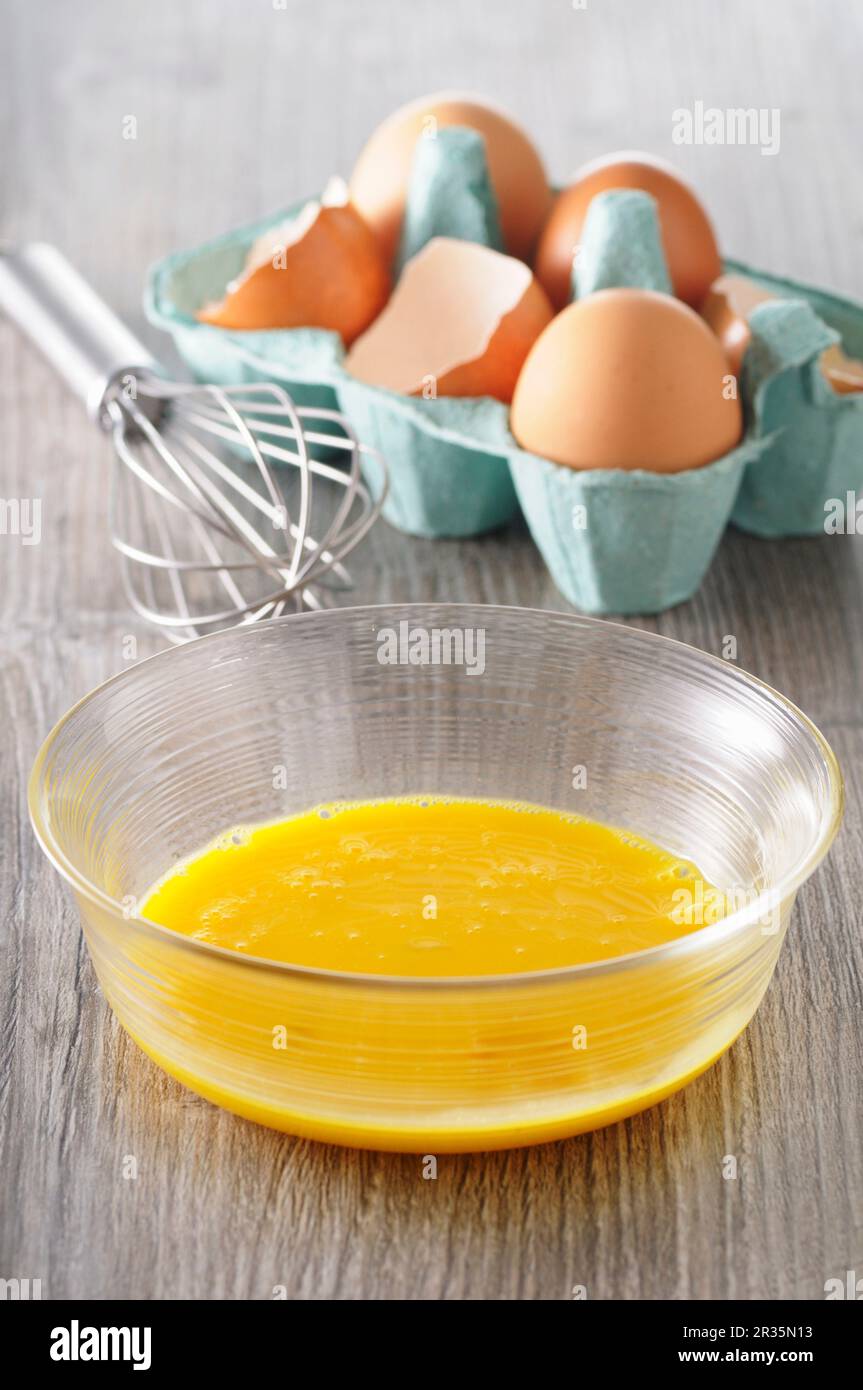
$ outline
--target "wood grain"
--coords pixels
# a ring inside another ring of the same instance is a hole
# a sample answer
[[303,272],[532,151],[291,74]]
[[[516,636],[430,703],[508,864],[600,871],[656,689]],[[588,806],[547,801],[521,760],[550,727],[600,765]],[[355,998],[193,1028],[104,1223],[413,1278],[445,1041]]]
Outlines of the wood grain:
[[[106,537],[105,498],[109,451],[30,349],[0,325],[0,495],[43,498],[42,545],[0,536],[0,786],[0,890],[3,963],[0,984],[0,1276],[42,1278],[46,1297],[268,1299],[279,1284],[297,1299],[567,1299],[577,1283],[593,1298],[822,1298],[825,1279],[863,1266],[861,947],[859,886],[863,880],[863,723],[861,711],[863,545],[857,537],[769,543],[728,532],[702,590],[692,602],[643,625],[717,652],[726,634],[737,636],[740,664],[782,689],[815,719],[834,744],[849,782],[846,826],[828,862],[804,889],[776,977],[753,1025],[713,1070],[659,1108],[593,1135],[528,1151],[441,1159],[437,1181],[423,1181],[418,1159],[339,1151],[275,1135],[220,1112],[165,1078],[118,1029],[95,983],[69,897],[36,848],[25,817],[25,778],[41,737],[72,700],[123,665],[122,637],[137,630],[142,657],[159,645],[127,615]],[[667,0],[663,3],[478,0],[246,3],[227,0],[109,0],[17,6],[4,2],[0,114],[2,236],[53,238],[137,327],[142,276],[149,260],[320,188],[331,171],[349,169],[361,135],[402,99],[443,86],[468,86],[505,102],[535,133],[557,178],[594,153],[636,144],[676,158],[707,197],[728,253],[863,297],[859,163],[863,10],[787,0]],[[449,598],[565,608],[521,524],[471,543],[419,543],[381,526],[354,564],[358,601]],[[781,152],[769,158],[750,148],[670,148],[671,111],[693,102],[781,109]],[[723,1155],[739,1158],[738,1180],[722,1180]],[[122,140],[125,115],[138,117],[138,140]],[[138,1179],[122,1178],[123,1157],[137,1156]]]

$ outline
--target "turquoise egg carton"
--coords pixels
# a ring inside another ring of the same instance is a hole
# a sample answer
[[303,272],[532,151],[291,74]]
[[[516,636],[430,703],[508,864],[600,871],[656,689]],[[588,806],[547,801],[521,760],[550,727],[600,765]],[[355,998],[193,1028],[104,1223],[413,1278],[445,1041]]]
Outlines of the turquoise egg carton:
[[748,276],[778,298],[758,306],[751,315],[752,340],[743,360],[741,386],[753,436],[769,441],[757,460],[746,470],[731,517],[733,525],[764,538],[823,534],[831,499],[845,500],[847,492],[863,493],[863,393],[838,394],[824,378],[818,361],[824,349],[840,340],[848,356],[863,359],[863,305],[791,279],[768,274],[735,260],[725,261],[726,272]]
[[761,453],[759,441],[747,440],[740,447],[707,466],[674,474],[632,470],[572,470],[518,450],[509,459],[520,503],[533,537],[561,594],[587,614],[654,614],[691,598],[702,582],[732,512],[744,472]]
[[[427,538],[461,538],[479,535],[508,524],[519,512],[519,503],[509,463],[511,449],[517,448],[508,428],[508,408],[492,398],[442,398],[423,400],[368,386],[342,371],[336,385],[339,404],[363,443],[378,451],[386,461],[390,487],[383,508],[384,518],[405,533]],[[375,458],[363,458],[363,474],[376,501],[383,482]]]
[[[747,429],[738,448],[709,465],[672,475],[636,470],[571,470],[522,451],[509,431],[507,406],[491,398],[409,398],[356,380],[344,370],[344,348],[338,334],[315,329],[236,331],[199,323],[194,313],[204,302],[220,298],[258,236],[305,207],[306,201],[158,263],[150,272],[144,305],[151,322],[169,332],[194,377],[222,384],[282,383],[300,405],[342,409],[361,440],[386,458],[391,480],[382,515],[407,534],[434,538],[475,536],[507,524],[520,509],[563,597],[588,614],[657,613],[696,593],[728,522],[762,536],[822,533],[827,501],[863,487],[863,396],[837,396],[821,376],[817,358],[840,335],[849,354],[863,357],[863,308],[847,300],[728,261],[726,270],[750,276],[786,302],[761,305],[751,316],[752,339],[739,381]],[[497,210],[479,135],[453,128],[417,151],[397,265],[436,235],[456,236],[496,247],[501,244]],[[574,278],[579,295],[616,283],[664,288],[667,278],[652,200],[644,193],[617,191],[593,200],[583,240],[594,255],[579,259]],[[383,483],[372,456],[362,459],[365,479],[376,496]]]

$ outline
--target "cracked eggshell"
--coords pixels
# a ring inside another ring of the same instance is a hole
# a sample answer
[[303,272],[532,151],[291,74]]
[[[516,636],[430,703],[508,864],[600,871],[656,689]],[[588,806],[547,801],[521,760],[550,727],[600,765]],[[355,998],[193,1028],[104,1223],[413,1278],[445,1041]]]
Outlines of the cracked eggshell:
[[821,370],[833,390],[839,394],[851,394],[863,392],[863,361],[848,357],[838,343],[823,352],[820,359]]
[[549,303],[528,266],[514,258],[473,243],[447,238],[433,238],[406,266],[387,307],[350,350],[344,364],[347,372],[364,383],[408,395],[490,397],[508,403],[528,352],[553,315]]
[[775,297],[756,283],[743,276],[723,274],[712,285],[700,307],[700,313],[720,341],[732,370],[739,376],[743,358],[751,340],[749,316],[756,306]]
[[312,327],[338,332],[348,346],[382,310],[390,292],[390,277],[376,238],[348,198],[344,182],[333,180],[319,201],[310,201],[297,215],[261,234],[251,247],[243,271],[229,286],[222,301],[207,305],[196,314],[200,322],[228,329],[247,330]]
[[398,109],[377,128],[361,152],[350,181],[351,199],[378,237],[388,265],[397,251],[415,146],[419,138],[433,138],[436,128],[458,126],[475,130],[484,137],[488,165],[498,204],[505,249],[512,255],[529,260],[553,199],[542,162],[530,138],[502,112],[488,103],[458,92],[440,92],[418,99]]
[[741,441],[743,421],[740,401],[728,392],[728,365],[719,340],[695,312],[670,296],[639,288],[602,289],[558,313],[531,349],[518,380],[511,410],[511,429],[521,448],[569,468],[639,470],[671,474],[699,467],[724,456]]
[[[751,341],[750,316],[756,306],[779,297],[746,276],[728,273],[719,277],[712,285],[701,306],[701,315],[719,338],[734,373],[739,376],[744,355]],[[836,394],[852,394],[863,391],[863,362],[848,357],[839,343],[822,351],[819,362],[822,375]]]
[[574,254],[581,241],[584,222],[592,199],[599,193],[614,189],[642,190],[656,199],[664,251],[675,295],[693,307],[700,304],[713,281],[720,275],[722,266],[713,228],[698,198],[669,163],[639,152],[620,152],[591,162],[577,172],[573,182],[559,193],[539,240],[535,262],[535,271],[556,310],[563,308],[572,298],[571,280]]

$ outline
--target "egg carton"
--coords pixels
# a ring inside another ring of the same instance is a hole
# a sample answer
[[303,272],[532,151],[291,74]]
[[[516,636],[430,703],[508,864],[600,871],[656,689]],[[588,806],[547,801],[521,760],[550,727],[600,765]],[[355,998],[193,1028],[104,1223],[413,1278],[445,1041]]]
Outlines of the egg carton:
[[752,419],[752,429],[767,445],[745,473],[730,517],[733,525],[766,539],[824,534],[826,513],[831,499],[845,500],[848,492],[863,493],[863,393],[838,395],[825,379],[818,362],[823,349],[840,340],[849,356],[863,360],[863,304],[786,277],[775,276],[735,260],[727,260],[725,271],[749,277],[778,298],[755,308],[751,317],[752,341],[744,358],[741,385],[743,398]]
[[[367,386],[343,371],[344,347],[337,333],[311,329],[235,331],[198,323],[194,309],[223,293],[225,284],[241,270],[247,251],[259,235],[305,206],[305,200],[284,212],[191,251],[170,256],[151,269],[144,306],[150,322],[170,333],[179,354],[195,378],[221,384],[282,383],[298,404],[344,410],[360,439],[385,457],[389,474],[389,490],[382,514],[392,525],[410,534],[431,538],[475,536],[504,525],[519,513],[519,504],[509,466],[509,451],[516,445],[508,430],[508,409],[496,400],[451,398],[425,400]],[[376,462],[363,456],[365,478],[376,499],[383,484]]]
[[[344,370],[344,349],[338,334],[312,329],[237,331],[200,324],[195,309],[223,294],[225,285],[239,273],[255,239],[304,207],[306,201],[156,264],[149,274],[144,307],[151,322],[171,333],[180,355],[196,377],[221,383],[282,381],[298,403],[343,409],[360,437],[388,459],[390,487],[383,514],[390,523],[409,534],[432,538],[473,536],[505,525],[520,508],[560,592],[579,609],[592,614],[658,612],[688,598],[698,589],[728,521],[762,537],[823,534],[828,501],[863,489],[863,395],[839,396],[826,384],[817,362],[823,349],[840,337],[851,356],[863,356],[863,307],[835,295],[728,260],[726,270],[751,277],[780,298],[755,309],[740,383],[747,429],[739,447],[711,464],[676,474],[615,470],[574,471],[520,450],[508,427],[509,408],[493,398],[410,398],[357,381]],[[413,253],[432,235],[460,236],[493,245],[498,234],[490,182],[477,167],[475,139],[440,131],[433,167],[426,158],[425,187],[411,186],[406,221]],[[627,263],[616,274],[612,256],[602,257],[604,284],[639,282],[638,246],[630,240]],[[654,259],[658,239],[645,221],[645,264],[662,280]],[[367,483],[377,494],[382,481],[372,460],[365,464]]]

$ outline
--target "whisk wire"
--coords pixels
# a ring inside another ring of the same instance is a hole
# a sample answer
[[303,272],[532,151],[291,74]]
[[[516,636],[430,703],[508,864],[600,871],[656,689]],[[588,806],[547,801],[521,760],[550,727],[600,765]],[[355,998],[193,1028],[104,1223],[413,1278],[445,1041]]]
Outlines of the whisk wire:
[[[155,378],[139,381],[136,399],[117,392],[106,406],[124,479],[112,487],[112,542],[122,558],[124,587],[134,610],[176,643],[229,624],[255,622],[297,607],[320,608],[322,599],[314,590],[352,585],[342,560],[367,533],[379,513],[383,497],[373,498],[360,470],[360,456],[374,453],[361,445],[348,421],[337,410],[296,406],[284,388],[275,383],[234,386],[183,386]],[[329,510],[317,537],[310,532],[317,502],[326,495]],[[293,480],[299,498],[293,515],[283,482]],[[218,582],[229,606],[212,603],[212,580]],[[346,456],[343,463],[319,457],[324,444],[330,454]],[[260,530],[267,522],[274,532],[273,543]]]

